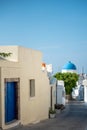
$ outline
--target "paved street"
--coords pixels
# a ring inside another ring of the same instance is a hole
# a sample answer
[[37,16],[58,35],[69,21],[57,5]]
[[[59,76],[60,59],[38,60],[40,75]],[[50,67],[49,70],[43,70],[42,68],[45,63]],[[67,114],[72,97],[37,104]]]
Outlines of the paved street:
[[12,129],[13,130],[87,130],[87,104],[85,104],[82,102],[70,102],[67,106],[66,104],[66,109],[61,112],[62,113],[57,113],[57,115],[55,119],[49,119],[36,124],[26,126],[22,126]]

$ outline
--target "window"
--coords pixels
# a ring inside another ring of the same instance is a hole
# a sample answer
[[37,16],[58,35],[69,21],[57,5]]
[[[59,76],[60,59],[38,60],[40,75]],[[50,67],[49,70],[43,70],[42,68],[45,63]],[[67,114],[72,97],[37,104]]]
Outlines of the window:
[[32,79],[30,81],[30,97],[34,97],[35,95],[35,81],[36,80]]

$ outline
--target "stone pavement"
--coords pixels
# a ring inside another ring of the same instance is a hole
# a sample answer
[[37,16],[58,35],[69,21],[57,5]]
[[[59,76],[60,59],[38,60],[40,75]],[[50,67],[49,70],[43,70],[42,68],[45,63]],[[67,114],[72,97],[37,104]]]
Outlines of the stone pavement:
[[48,119],[40,122],[40,123],[28,125],[26,126],[21,126],[10,129],[13,130],[87,130],[87,105],[85,103],[81,102],[68,102],[70,103],[66,104],[66,108],[60,113],[57,113],[56,118],[52,119]]

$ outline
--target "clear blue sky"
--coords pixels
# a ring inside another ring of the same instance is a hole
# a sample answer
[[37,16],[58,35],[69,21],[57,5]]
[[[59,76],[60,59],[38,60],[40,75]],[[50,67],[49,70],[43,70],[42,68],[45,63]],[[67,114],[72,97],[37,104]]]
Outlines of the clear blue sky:
[[79,73],[81,72],[81,68],[84,67],[84,72],[86,72],[87,74],[87,0],[0,0],[0,45],[19,45],[30,48],[42,51],[43,55],[43,61],[47,63],[48,64],[53,64],[53,69],[54,73],[60,71],[61,71],[62,66],[68,61],[72,61],[77,67],[77,69]]

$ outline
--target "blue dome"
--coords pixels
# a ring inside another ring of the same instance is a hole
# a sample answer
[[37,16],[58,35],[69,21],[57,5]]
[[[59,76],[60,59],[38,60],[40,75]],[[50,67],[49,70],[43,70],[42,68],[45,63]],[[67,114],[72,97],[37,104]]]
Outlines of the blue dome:
[[71,70],[76,70],[76,66],[72,63],[70,61],[64,65],[62,69]]

